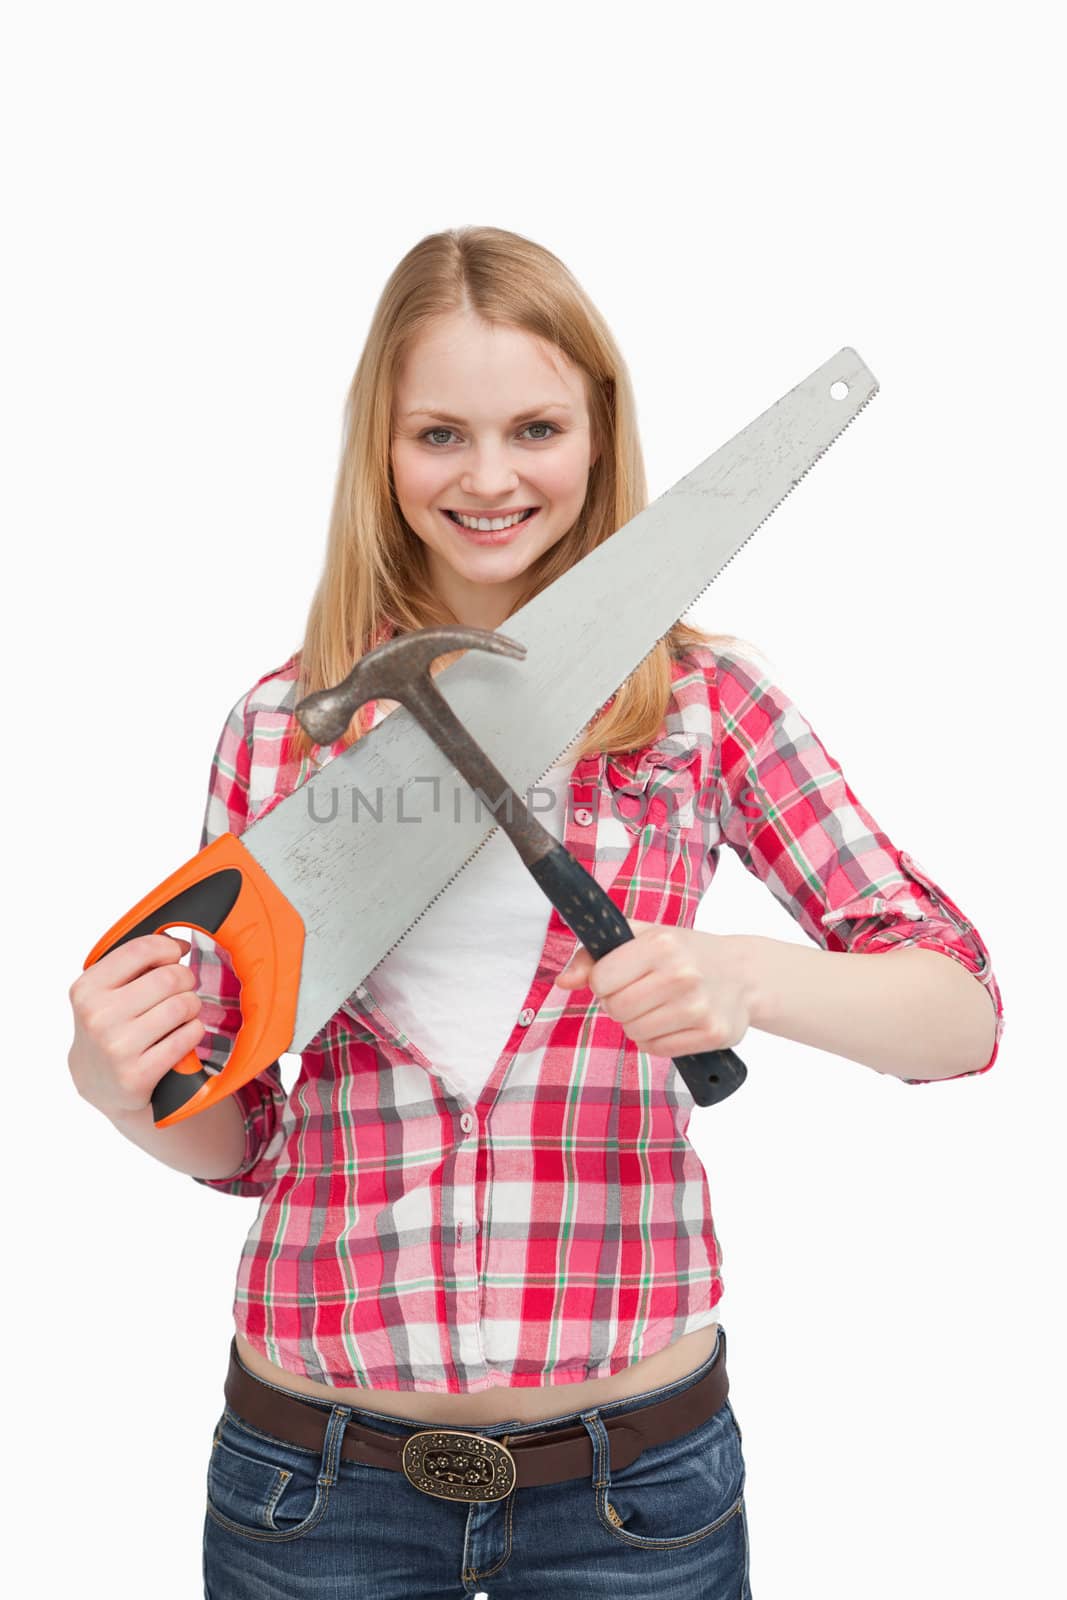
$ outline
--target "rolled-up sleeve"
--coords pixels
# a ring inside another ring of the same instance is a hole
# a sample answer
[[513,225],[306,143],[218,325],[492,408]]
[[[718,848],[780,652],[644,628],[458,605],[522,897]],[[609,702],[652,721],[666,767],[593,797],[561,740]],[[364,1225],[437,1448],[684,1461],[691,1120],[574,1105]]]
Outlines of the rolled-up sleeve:
[[[868,954],[911,946],[939,951],[963,965],[986,988],[996,1018],[993,1051],[984,1066],[951,1077],[977,1076],[989,1070],[996,1060],[1004,1027],[1003,1002],[987,946],[972,921],[912,855],[896,847],[849,787],[839,766],[787,693],[747,660],[730,652],[716,652],[711,687],[720,833],[751,874],[762,880],[813,942],[826,950]],[[951,1080],[900,1079],[909,1084]]]
[[[279,1062],[275,1062],[232,1093],[244,1116],[245,1146],[242,1162],[234,1173],[224,1178],[194,1177],[194,1182],[238,1196],[261,1196],[271,1187],[284,1137],[281,1123],[287,1097],[281,1081]],[[197,930],[191,928],[188,964],[196,980],[205,1032],[196,1048],[205,1069],[217,1073],[226,1062],[241,1024],[240,985],[225,948]],[[232,708],[218,741],[212,763],[200,850],[228,831],[239,837],[249,822],[249,780],[251,755],[246,713],[247,695]]]

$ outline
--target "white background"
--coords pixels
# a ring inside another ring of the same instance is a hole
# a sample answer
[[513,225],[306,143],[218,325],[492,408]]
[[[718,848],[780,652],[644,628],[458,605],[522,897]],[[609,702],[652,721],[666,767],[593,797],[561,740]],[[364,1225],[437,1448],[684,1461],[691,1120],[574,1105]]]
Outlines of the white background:
[[[881,380],[881,394],[701,600],[697,621],[756,640],[879,824],[945,886],[986,937],[1005,996],[1008,1030],[991,1074],[914,1089],[845,1059],[750,1031],[744,1092],[692,1118],[723,1244],[731,1395],[744,1435],[755,1600],[1041,1595],[1056,1587],[1062,1490],[1062,687],[1061,257],[1055,244],[1063,161],[1053,43],[1036,5],[607,6],[283,6],[39,5],[5,28],[3,84],[5,578],[8,1096],[4,1353],[8,1561],[30,1560],[18,1594],[199,1594],[204,1468],[222,1397],[235,1263],[257,1202],[205,1190],[129,1145],[73,1090],[68,989],[102,930],[197,849],[211,754],[228,707],[297,646],[322,559],[344,398],[378,294],[398,258],[426,233],[474,221],[518,230],[561,256],[606,315],[632,372],[652,495],[657,495],[843,344],[853,344]],[[785,911],[727,850],[699,925],[804,942]]]

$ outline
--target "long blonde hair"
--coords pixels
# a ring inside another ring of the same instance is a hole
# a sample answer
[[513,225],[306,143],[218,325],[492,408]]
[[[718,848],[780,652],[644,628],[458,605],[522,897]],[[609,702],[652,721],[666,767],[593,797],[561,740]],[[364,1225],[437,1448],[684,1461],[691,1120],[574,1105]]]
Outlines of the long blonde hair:
[[[472,309],[488,322],[520,328],[556,346],[584,373],[592,437],[600,446],[581,513],[571,530],[527,569],[525,590],[514,609],[521,607],[647,505],[647,489],[631,385],[626,365],[604,320],[565,265],[548,250],[516,233],[491,227],[468,226],[425,236],[400,260],[382,291],[346,400],[343,437],[324,567],[310,607],[299,663],[296,698],[343,680],[363,654],[394,634],[459,621],[431,589],[423,544],[403,520],[395,496],[390,463],[395,386],[406,352],[431,321],[444,313]],[[589,724],[573,755],[641,749],[656,738],[667,710],[672,681],[671,663],[693,645],[745,644],[733,635],[711,634],[681,621],[675,623]],[[346,749],[370,727],[371,710],[367,704],[356,712],[340,745]],[[295,719],[288,754],[299,760],[309,756],[315,745]],[[465,652],[438,657],[435,674]]]

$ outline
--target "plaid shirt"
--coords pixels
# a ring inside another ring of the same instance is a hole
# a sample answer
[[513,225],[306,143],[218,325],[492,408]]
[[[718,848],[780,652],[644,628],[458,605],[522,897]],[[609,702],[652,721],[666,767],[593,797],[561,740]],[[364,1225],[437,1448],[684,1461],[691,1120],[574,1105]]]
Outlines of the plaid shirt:
[[[332,1385],[453,1392],[572,1383],[609,1375],[718,1319],[721,1255],[703,1166],[686,1133],[694,1100],[668,1058],[644,1053],[600,1007],[590,990],[562,991],[554,982],[578,940],[553,908],[537,969],[496,1066],[475,1105],[461,1100],[361,984],[302,1053],[300,1074],[287,1096],[276,1063],[235,1093],[245,1115],[246,1155],[233,1177],[193,1181],[260,1202],[238,1266],[234,1313],[237,1329],[266,1357],[287,1370]],[[586,756],[573,770],[563,841],[631,919],[690,927],[715,872],[723,839],[817,945],[828,951],[879,952],[911,945],[943,951],[980,978],[996,1011],[996,1059],[1004,1011],[986,947],[973,925],[913,858],[895,847],[849,788],[838,766],[789,697],[742,656],[701,646],[673,665],[673,695],[657,742],[637,753]],[[312,761],[282,764],[284,738],[293,726],[295,657],[260,679],[230,712],[214,755],[201,847],[228,829],[236,835],[312,775]],[[198,1051],[208,1066],[222,1065],[240,1021],[238,987],[224,952],[194,931],[191,955],[207,1029]]]

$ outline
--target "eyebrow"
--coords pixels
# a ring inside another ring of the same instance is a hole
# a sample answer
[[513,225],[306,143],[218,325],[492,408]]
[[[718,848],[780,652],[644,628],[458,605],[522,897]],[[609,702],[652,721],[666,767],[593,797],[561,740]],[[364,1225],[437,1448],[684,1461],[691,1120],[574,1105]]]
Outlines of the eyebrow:
[[[512,424],[527,420],[551,410],[563,412],[570,414],[572,408],[563,402],[555,401],[541,404],[520,413],[511,419]],[[403,420],[417,416],[434,417],[446,422],[466,426],[467,420],[435,408],[416,408],[403,414]]]

